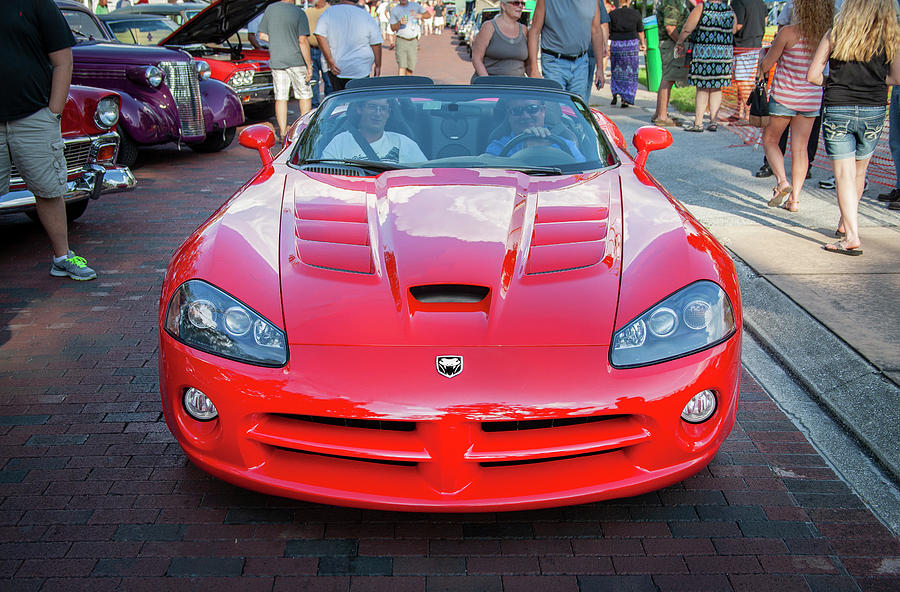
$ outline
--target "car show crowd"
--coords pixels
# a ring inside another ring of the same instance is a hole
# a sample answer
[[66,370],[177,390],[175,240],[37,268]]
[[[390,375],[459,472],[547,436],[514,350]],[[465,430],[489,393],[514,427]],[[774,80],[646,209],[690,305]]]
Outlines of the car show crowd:
[[[318,106],[325,95],[345,88],[350,81],[381,74],[383,49],[393,50],[400,76],[417,74],[418,39],[453,27],[472,53],[473,79],[483,76],[526,76],[551,80],[588,103],[593,89],[605,86],[608,56],[612,105],[633,106],[641,63],[658,72],[656,109],[650,121],[659,127],[677,127],[668,107],[673,86],[696,87],[695,112],[684,132],[716,132],[721,122],[722,88],[735,86],[739,107],[729,123],[744,122],[752,115],[744,103],[770,81],[763,138],[766,160],[756,175],[776,177],[769,205],[796,212],[822,129],[827,155],[832,161],[841,219],[826,250],[852,256],[862,254],[856,208],[865,186],[866,169],[890,112],[890,149],[900,174],[900,93],[888,94],[890,84],[900,83],[900,34],[896,0],[792,0],[777,14],[778,31],[769,47],[763,48],[770,11],[762,0],[663,0],[634,7],[631,0],[477,0],[465,2],[394,0],[283,0],[267,4],[233,2],[235,26],[193,27],[202,18],[214,18],[203,1],[193,4],[120,0],[12,0],[0,7],[0,73],[24,90],[0,97],[1,140],[6,148],[0,161],[0,213],[25,211],[42,222],[54,251],[50,274],[86,280],[97,274],[68,247],[66,221],[81,214],[90,197],[135,187],[130,171],[140,147],[175,141],[202,153],[229,147],[246,113],[274,111],[279,139],[284,140],[288,127],[288,100],[296,98],[301,116]],[[126,77],[107,85],[103,112],[86,114],[81,122],[64,112],[81,97],[76,88],[91,86],[109,63],[125,67]],[[180,119],[157,117],[140,92],[181,85],[184,92],[172,93],[170,110]],[[114,131],[119,135],[105,153],[95,148],[90,161],[71,161],[74,145]],[[124,42],[144,45],[157,54],[128,59],[111,44]],[[900,211],[900,186],[878,197]],[[784,158],[789,130],[792,165],[787,172]],[[42,138],[39,152],[28,134]],[[127,111],[141,104],[141,118]],[[168,4],[179,6],[167,12],[157,7]]]

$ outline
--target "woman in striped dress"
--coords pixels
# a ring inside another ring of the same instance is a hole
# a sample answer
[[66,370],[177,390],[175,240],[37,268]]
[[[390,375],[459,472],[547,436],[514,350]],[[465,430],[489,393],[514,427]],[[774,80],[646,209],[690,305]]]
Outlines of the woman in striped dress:
[[724,0],[706,0],[697,4],[690,14],[678,39],[679,49],[683,49],[684,42],[691,35],[692,53],[688,82],[697,89],[695,104],[695,123],[684,128],[688,132],[703,132],[703,118],[708,105],[710,114],[710,122],[706,129],[710,131],[717,131],[718,115],[722,100],[722,89],[731,85],[733,54],[733,35],[737,26],[735,14]]
[[[833,11],[833,0],[795,0],[792,21],[780,30],[760,63],[759,76],[763,79],[770,69],[777,64],[769,99],[769,123],[764,130],[762,140],[766,156],[777,182],[768,205],[776,208],[787,197],[783,207],[792,213],[798,210],[799,197],[809,165],[807,143],[816,117],[819,113],[822,99],[822,88],[807,82],[807,74],[817,43],[831,26]],[[784,157],[778,145],[781,135],[789,125],[792,161],[791,174],[793,185],[787,176]]]

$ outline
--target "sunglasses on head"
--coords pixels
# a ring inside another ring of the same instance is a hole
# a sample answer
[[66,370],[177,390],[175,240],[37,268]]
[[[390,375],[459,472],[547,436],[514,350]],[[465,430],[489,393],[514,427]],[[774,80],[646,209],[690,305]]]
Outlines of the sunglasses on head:
[[544,110],[544,106],[537,104],[530,104],[532,105],[509,107],[509,113],[514,116],[520,116],[527,113],[529,115],[536,115]]

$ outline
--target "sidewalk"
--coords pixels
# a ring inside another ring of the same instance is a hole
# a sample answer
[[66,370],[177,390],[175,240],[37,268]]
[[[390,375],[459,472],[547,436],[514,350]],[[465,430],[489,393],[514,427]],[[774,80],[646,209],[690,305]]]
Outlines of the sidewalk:
[[[822,245],[832,240],[839,216],[835,192],[818,188],[818,180],[830,176],[830,164],[820,151],[810,180],[805,183],[798,213],[766,206],[774,179],[757,179],[751,174],[760,167],[763,155],[761,146],[744,144],[745,130],[723,126],[715,133],[691,134],[672,128],[674,142],[671,148],[649,156],[648,170],[737,256],[742,278],[745,325],[855,437],[862,441],[895,477],[900,477],[900,456],[896,444],[900,439],[900,316],[896,307],[900,286],[900,213],[888,210],[874,197],[886,188],[872,180],[860,204],[860,226],[865,255],[854,258],[823,252]],[[641,125],[648,125],[655,107],[655,94],[639,89],[635,108],[626,110],[609,106],[609,90],[594,91],[591,104],[611,116],[628,139]]]

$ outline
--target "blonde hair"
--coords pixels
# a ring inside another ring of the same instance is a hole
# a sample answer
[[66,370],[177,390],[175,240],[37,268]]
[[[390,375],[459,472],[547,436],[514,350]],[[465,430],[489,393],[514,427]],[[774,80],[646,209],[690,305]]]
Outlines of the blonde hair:
[[886,53],[888,63],[893,60],[895,53],[900,45],[900,27],[893,0],[845,0],[835,18],[832,33],[833,47],[831,57],[840,61],[853,61],[866,62],[877,54]]
[[797,31],[807,46],[814,49],[827,31],[832,25],[834,5],[832,0],[794,0],[792,21],[796,22]]

